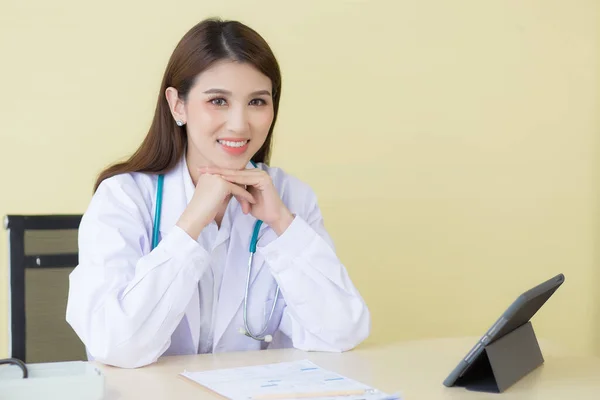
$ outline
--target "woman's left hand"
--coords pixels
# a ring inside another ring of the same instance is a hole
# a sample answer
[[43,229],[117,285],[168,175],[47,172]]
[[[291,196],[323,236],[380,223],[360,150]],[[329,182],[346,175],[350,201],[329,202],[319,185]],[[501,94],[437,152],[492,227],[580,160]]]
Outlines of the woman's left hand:
[[281,235],[289,226],[292,222],[294,218],[292,214],[282,201],[268,173],[260,169],[231,170],[213,167],[206,167],[201,169],[202,172],[211,174],[220,175],[223,179],[242,186],[246,186],[247,191],[254,197],[256,203],[250,205],[250,213],[256,218],[261,220],[268,225],[275,231],[277,235]]

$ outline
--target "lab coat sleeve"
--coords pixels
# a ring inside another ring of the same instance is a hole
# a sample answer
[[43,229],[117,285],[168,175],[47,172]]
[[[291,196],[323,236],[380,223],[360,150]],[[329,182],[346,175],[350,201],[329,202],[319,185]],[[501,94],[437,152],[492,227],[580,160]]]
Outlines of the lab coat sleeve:
[[79,265],[71,272],[66,318],[95,360],[106,364],[128,368],[140,367],[155,362],[170,345],[170,337],[181,320],[201,276],[208,265],[208,253],[179,227],[174,226],[154,250],[149,251],[151,241],[146,226],[151,226],[151,216],[136,183],[122,180],[106,181],[99,187],[82,219],[79,230]]
[[314,195],[311,195],[310,209],[306,220],[296,215],[292,223],[283,234],[267,245],[258,249],[262,254],[280,288],[286,303],[279,329],[290,339],[294,347],[306,351],[325,351],[340,352],[352,349],[368,337],[371,328],[370,313],[366,304],[352,282],[345,268],[336,255],[332,241],[324,227],[323,220]]

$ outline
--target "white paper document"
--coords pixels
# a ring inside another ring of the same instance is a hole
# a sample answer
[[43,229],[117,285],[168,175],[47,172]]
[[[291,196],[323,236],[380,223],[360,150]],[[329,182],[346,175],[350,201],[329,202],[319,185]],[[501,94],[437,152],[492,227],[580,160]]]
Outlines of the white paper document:
[[183,371],[182,375],[198,383],[231,400],[273,400],[280,399],[290,400],[297,399],[328,400],[402,400],[398,395],[389,395],[371,387],[338,374],[321,368],[308,360],[287,362],[247,367],[196,372]]

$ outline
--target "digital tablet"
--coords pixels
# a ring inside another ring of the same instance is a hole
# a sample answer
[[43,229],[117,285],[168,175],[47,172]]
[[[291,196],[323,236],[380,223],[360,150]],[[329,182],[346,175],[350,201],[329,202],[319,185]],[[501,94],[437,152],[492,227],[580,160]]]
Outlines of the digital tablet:
[[564,282],[565,278],[563,274],[558,275],[526,291],[519,296],[498,319],[472,348],[443,382],[444,386],[450,387],[455,385],[456,381],[467,371],[472,364],[481,354],[486,346],[491,343],[518,328],[529,321],[559,287]]

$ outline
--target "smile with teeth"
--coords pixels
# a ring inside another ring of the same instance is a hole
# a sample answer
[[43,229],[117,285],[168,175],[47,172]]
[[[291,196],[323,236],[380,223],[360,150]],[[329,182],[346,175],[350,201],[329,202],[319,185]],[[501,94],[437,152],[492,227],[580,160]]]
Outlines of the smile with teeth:
[[250,140],[236,141],[231,141],[221,140],[217,140],[219,144],[229,147],[237,148],[245,146],[248,142]]

